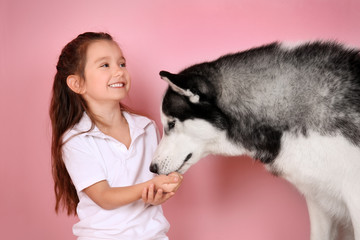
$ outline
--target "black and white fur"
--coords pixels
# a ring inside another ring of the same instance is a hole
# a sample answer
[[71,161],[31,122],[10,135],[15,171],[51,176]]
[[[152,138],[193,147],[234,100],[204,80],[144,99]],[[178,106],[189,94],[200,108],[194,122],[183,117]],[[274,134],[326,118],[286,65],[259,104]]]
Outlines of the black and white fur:
[[162,101],[162,121],[164,128],[164,135],[155,154],[150,170],[161,174],[167,174],[173,171],[183,173],[201,158],[209,154],[232,155],[248,155],[262,162],[270,172],[286,179],[296,186],[306,199],[310,216],[312,240],[326,240],[342,238],[360,240],[360,55],[358,49],[351,49],[333,42],[311,42],[291,48],[275,43],[233,54],[226,55],[214,61],[197,64],[185,69],[178,74],[173,74],[164,71],[160,72],[161,78],[169,82],[169,86]]

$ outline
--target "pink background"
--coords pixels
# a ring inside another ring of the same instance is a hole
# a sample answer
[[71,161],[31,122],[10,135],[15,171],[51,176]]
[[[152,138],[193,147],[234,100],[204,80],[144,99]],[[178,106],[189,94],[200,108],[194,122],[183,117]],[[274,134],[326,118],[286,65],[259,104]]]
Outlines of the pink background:
[[[223,54],[240,50],[277,40],[293,42],[318,39],[334,39],[353,46],[360,46],[360,0],[275,0],[211,0],[197,1],[193,0],[171,1],[162,0],[94,1],[0,0],[0,82],[0,107],[1,111],[0,138],[1,163],[0,172],[0,225],[1,239],[48,239],[55,240],[74,239],[71,228],[77,218],[54,214],[53,184],[50,169],[50,124],[48,116],[48,108],[53,77],[58,56],[63,46],[77,35],[85,31],[106,31],[112,34],[120,44],[128,61],[128,66],[133,82],[131,96],[126,102],[132,107],[155,119],[160,129],[159,107],[162,95],[167,85],[157,76],[160,69],[176,72],[189,65],[202,61],[211,60]],[[309,239],[309,223],[307,210],[303,197],[288,183],[267,173],[262,165],[248,158],[237,158],[208,157],[192,168],[185,176],[184,183],[175,197],[164,205],[165,214],[172,225],[168,236],[173,240],[198,239],[305,240]]]

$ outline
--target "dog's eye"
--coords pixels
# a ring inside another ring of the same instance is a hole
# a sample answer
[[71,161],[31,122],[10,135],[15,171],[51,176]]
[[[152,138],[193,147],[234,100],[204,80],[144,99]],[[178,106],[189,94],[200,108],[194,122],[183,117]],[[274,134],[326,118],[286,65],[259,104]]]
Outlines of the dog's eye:
[[172,122],[168,122],[168,130],[170,130],[175,127],[175,121],[170,121]]

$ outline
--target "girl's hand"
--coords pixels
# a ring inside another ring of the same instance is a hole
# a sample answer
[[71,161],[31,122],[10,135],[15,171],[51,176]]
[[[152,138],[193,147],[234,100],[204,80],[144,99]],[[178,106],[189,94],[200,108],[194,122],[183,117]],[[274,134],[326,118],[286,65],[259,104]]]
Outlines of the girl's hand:
[[176,172],[173,172],[166,176],[167,175],[160,175],[155,177],[150,181],[150,185],[144,188],[142,194],[142,200],[146,203],[153,205],[158,205],[163,203],[175,195],[175,193],[182,183],[183,177],[182,175]]
[[173,172],[168,175],[169,176],[174,178],[174,180],[178,180],[177,185],[173,190],[173,192],[176,192],[182,183],[183,179],[183,177],[180,173],[176,172]]
[[151,181],[154,185],[156,190],[162,189],[164,191],[163,192],[167,193],[176,192],[177,190],[180,186],[182,182],[183,178],[184,177],[180,174],[176,172],[173,172],[166,176],[167,175],[161,175],[154,177]]
[[150,184],[149,186],[144,188],[142,194],[142,200],[146,203],[153,205],[159,205],[163,203],[176,194],[174,192],[164,193],[162,189],[158,189],[156,192],[154,184]]

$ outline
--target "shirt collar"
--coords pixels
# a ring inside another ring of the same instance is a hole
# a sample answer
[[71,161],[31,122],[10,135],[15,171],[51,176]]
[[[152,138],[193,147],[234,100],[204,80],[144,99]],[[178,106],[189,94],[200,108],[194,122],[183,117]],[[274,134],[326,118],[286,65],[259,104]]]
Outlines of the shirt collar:
[[[152,121],[148,118],[123,111],[123,115],[126,119],[129,125],[130,130],[130,134],[132,138],[133,139],[145,132],[145,129]],[[87,135],[99,137],[108,138],[108,136],[101,132],[95,124],[93,129],[91,129],[92,125],[92,122],[90,118],[87,114],[88,113],[84,112],[82,117],[79,122],[75,125],[73,129],[79,132],[83,132]]]

